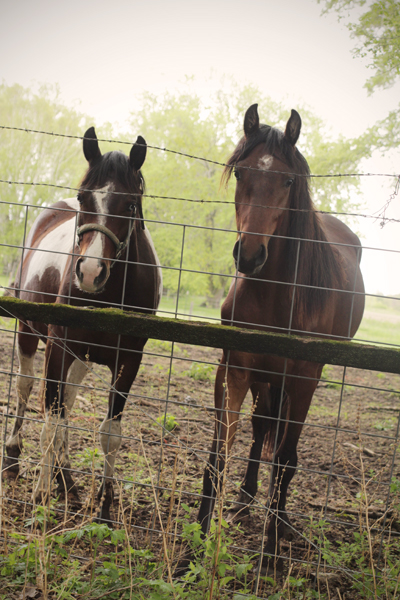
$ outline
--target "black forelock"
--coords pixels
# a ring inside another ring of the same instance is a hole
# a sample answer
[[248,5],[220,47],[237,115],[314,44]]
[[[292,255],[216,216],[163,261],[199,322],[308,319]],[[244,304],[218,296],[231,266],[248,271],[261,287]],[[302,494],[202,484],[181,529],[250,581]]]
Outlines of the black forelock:
[[136,172],[133,170],[128,158],[125,154],[119,151],[113,151],[104,154],[89,167],[82,181],[81,185],[83,188],[102,187],[109,181],[116,180],[120,182],[122,186],[126,188],[128,192],[135,193],[143,193],[145,184],[144,179],[140,171]]
[[259,144],[264,144],[266,153],[279,159],[288,165],[295,173],[303,175],[309,175],[310,173],[307,162],[297,148],[293,148],[284,135],[282,131],[267,125],[262,124],[254,135],[247,137],[244,136],[239,142],[231,157],[229,159],[223,173],[223,180],[228,181],[234,166],[240,161],[246,159]]

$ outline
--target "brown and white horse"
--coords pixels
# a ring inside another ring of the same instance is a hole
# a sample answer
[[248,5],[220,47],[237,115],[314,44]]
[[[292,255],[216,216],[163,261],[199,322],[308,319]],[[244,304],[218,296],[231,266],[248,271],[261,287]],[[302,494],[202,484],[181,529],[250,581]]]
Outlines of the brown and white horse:
[[[244,121],[244,135],[231,157],[225,170],[225,180],[233,173],[237,179],[235,200],[238,237],[233,253],[238,272],[222,308],[222,323],[267,331],[313,335],[346,339],[353,337],[361,321],[364,307],[363,282],[360,270],[361,247],[357,236],[341,221],[330,215],[318,215],[311,200],[308,184],[310,174],[307,163],[296,147],[302,121],[296,111],[292,111],[284,132],[259,123],[257,104],[247,110]],[[247,511],[257,492],[257,477],[261,453],[272,465],[269,494],[269,516],[264,564],[279,551],[279,538],[291,535],[291,526],[285,509],[287,489],[297,467],[297,445],[311,401],[321,375],[323,364],[234,351],[224,351],[215,381],[215,433],[208,465],[204,472],[203,495],[198,517],[203,532],[207,532],[222,471],[234,439],[242,403],[250,388],[254,400],[253,425],[253,439],[247,471],[241,486],[238,502],[232,509],[233,514]]]
[[[94,127],[86,132],[83,142],[83,152],[89,164],[76,199],[61,201],[44,210],[35,222],[28,236],[15,285],[15,294],[26,301],[67,303],[76,306],[115,307],[153,314],[158,307],[162,288],[161,268],[149,233],[143,221],[142,200],[144,182],[140,169],[144,162],[147,148],[145,140],[139,135],[128,156],[116,151],[101,155]],[[18,335],[19,370],[17,380],[17,412],[12,431],[6,442],[7,457],[3,460],[3,476],[14,477],[18,475],[22,441],[21,428],[27,403],[34,381],[33,362],[39,339],[45,340],[45,421],[40,439],[42,455],[40,473],[34,494],[37,501],[49,495],[53,472],[57,479],[60,492],[66,491],[78,496],[72,476],[68,452],[68,419],[74,404],[78,387],[92,362],[108,366],[112,374],[108,413],[100,428],[100,440],[105,456],[104,479],[99,491],[99,500],[103,500],[99,517],[110,521],[110,507],[113,496],[112,481],[116,454],[121,444],[121,417],[128,394],[139,368],[146,339],[121,336],[32,322],[20,321]]]

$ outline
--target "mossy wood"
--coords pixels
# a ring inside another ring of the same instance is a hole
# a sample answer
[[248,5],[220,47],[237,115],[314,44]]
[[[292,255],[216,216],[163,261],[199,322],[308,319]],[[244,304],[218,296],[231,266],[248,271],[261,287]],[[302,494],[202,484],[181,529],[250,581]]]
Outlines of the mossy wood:
[[280,334],[192,321],[187,321],[123,311],[116,309],[79,308],[61,304],[41,304],[22,301],[12,297],[0,297],[0,316],[100,331],[111,333],[164,340],[169,341],[262,354],[272,354],[288,358],[400,374],[400,349],[387,348],[345,341],[329,340],[310,337]]

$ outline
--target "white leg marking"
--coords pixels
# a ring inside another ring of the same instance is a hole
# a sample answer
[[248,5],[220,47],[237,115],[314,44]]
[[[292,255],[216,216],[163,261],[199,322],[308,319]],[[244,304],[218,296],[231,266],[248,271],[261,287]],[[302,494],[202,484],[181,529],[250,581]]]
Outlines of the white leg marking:
[[41,495],[50,494],[51,484],[51,475],[53,467],[56,465],[57,459],[63,446],[65,446],[65,434],[66,430],[65,423],[65,419],[52,415],[47,414],[41,435],[40,442],[42,453],[41,467],[39,477],[34,494],[34,499],[41,500]]
[[86,363],[78,359],[76,359],[70,367],[67,375],[65,388],[64,395],[64,405],[67,412],[70,413],[74,405],[78,391],[78,387],[84,378],[91,366],[90,362]]
[[100,441],[105,457],[105,477],[113,477],[115,465],[115,458],[121,444],[121,434],[122,430],[121,425],[121,421],[115,419],[111,420],[106,418],[100,426]]
[[69,434],[68,423],[69,415],[73,408],[79,388],[78,387],[86,375],[92,364],[91,362],[85,363],[77,358],[70,367],[67,375],[64,393],[65,424],[66,426],[64,440],[64,445],[61,459],[61,463],[65,468],[70,468],[69,453]]
[[34,377],[33,364],[35,355],[29,356],[23,354],[18,347],[19,369],[16,381],[17,395],[16,417],[14,421],[14,425],[6,444],[7,449],[17,449],[22,450],[22,437],[20,431],[23,421],[27,404],[34,382]]
[[39,499],[42,494],[50,493],[52,468],[57,464],[70,469],[68,449],[68,417],[77,396],[78,386],[83,379],[91,363],[84,363],[79,360],[75,360],[70,367],[67,375],[64,396],[65,418],[54,415],[47,414],[40,439],[42,454],[41,468],[38,482],[35,491],[35,498]]

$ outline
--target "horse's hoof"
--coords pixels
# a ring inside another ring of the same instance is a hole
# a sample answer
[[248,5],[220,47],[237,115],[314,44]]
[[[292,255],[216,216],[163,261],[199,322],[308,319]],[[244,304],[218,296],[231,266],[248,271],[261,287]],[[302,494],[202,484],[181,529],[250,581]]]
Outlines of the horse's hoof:
[[82,504],[79,493],[77,485],[72,481],[67,485],[62,484],[64,483],[59,483],[57,487],[56,494],[59,497],[60,501],[64,501],[74,505],[75,506],[82,506]]
[[15,458],[7,456],[3,458],[3,467],[1,475],[3,480],[9,480],[14,481],[19,475],[19,461]]
[[289,542],[291,542],[294,540],[295,536],[293,531],[291,528],[287,527],[284,532],[283,537],[283,539]]
[[14,481],[18,478],[19,474],[19,470],[17,467],[17,469],[10,467],[4,467],[1,474],[3,480]]
[[235,505],[230,509],[228,510],[225,519],[226,522],[230,524],[244,523],[250,520],[250,510],[248,506],[239,505]]
[[177,578],[181,578],[188,572],[190,564],[193,560],[193,556],[189,553],[186,553],[178,562],[174,570],[173,577],[179,579]]
[[[260,568],[260,577],[270,577],[275,580],[280,579],[283,575],[283,561],[281,557],[271,556],[264,556]],[[256,573],[257,568],[253,569]]]
[[77,491],[74,491],[70,490],[67,492],[64,490],[61,491],[57,490],[57,494],[59,497],[60,502],[63,502],[75,508],[82,508],[82,503],[80,499],[80,497]]
[[114,529],[114,523],[111,519],[110,513],[109,510],[105,510],[101,509],[98,514],[93,520],[96,523],[103,524],[107,525],[110,529]]

